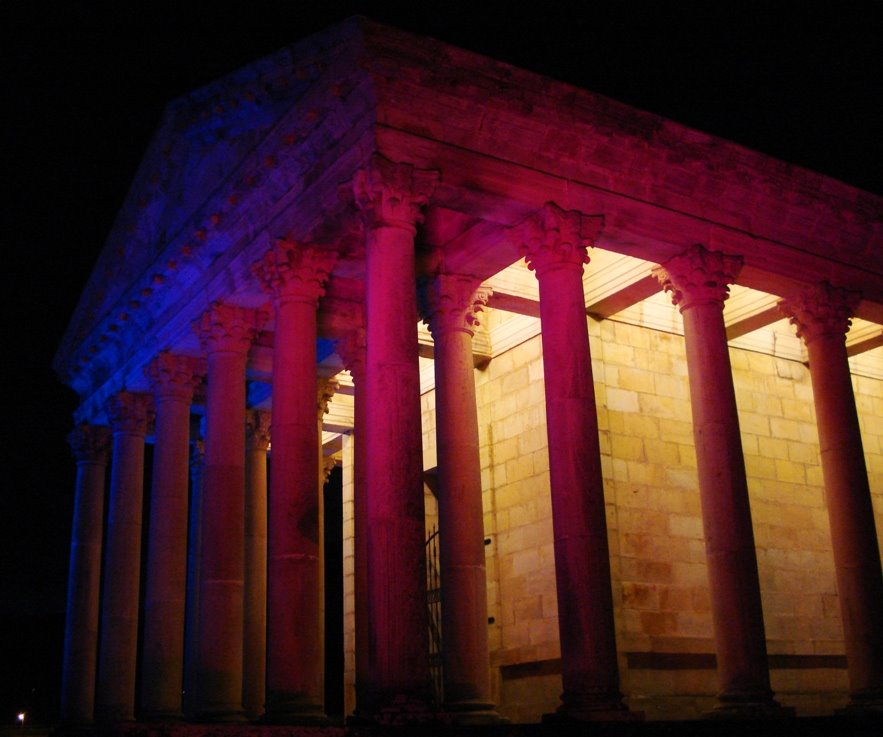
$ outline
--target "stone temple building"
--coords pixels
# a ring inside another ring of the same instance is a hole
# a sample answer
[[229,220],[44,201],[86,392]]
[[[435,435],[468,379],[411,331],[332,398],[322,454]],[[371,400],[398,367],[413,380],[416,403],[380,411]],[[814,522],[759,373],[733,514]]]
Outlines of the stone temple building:
[[81,398],[71,439],[78,466],[64,660],[63,719],[70,724],[133,719],[321,723],[328,717],[400,722],[441,719],[470,724],[537,720],[550,712],[579,720],[818,714],[883,707],[883,587],[879,537],[883,506],[883,199],[603,97],[437,42],[354,17],[169,104],[57,353],[56,370]]

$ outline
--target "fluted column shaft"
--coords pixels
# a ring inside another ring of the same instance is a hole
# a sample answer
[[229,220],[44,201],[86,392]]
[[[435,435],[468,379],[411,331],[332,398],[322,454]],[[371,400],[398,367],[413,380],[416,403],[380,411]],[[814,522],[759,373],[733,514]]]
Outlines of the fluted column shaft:
[[273,362],[272,474],[270,480],[268,541],[267,698],[265,719],[276,722],[307,723],[325,720],[322,698],[322,651],[320,617],[320,570],[317,474],[318,440],[316,428],[316,307],[334,260],[334,253],[281,241],[255,266],[255,272],[274,297],[275,327]]
[[245,547],[243,706],[247,717],[254,720],[264,713],[266,687],[267,554],[268,503],[267,490],[267,451],[270,438],[270,416],[268,412],[252,410],[247,415],[246,432],[247,445],[246,453]]
[[[198,656],[199,590],[201,549],[204,454],[204,444],[202,440],[194,439],[190,444],[189,466],[191,491],[189,509],[187,568],[187,588],[185,622],[184,677],[183,709],[188,718],[195,717],[198,708],[197,689]],[[200,438],[205,434],[195,423],[191,428],[191,433],[194,438]],[[199,424],[204,425],[202,417]]]
[[442,611],[444,696],[445,708],[456,713],[459,720],[495,720],[490,692],[486,579],[480,457],[472,343],[477,313],[487,301],[489,290],[479,290],[476,281],[468,277],[440,274],[424,290],[427,319],[434,342],[435,393],[439,491],[439,515]]
[[775,709],[770,680],[756,556],[742,446],[723,313],[724,300],[741,267],[741,258],[728,256],[696,246],[658,267],[654,273],[682,313],[697,462],[720,690],[717,710],[720,714]]
[[869,485],[845,342],[851,316],[859,303],[859,295],[824,283],[794,299],[783,301],[782,306],[806,343],[815,407],[822,465],[849,674],[851,708],[873,705],[879,710],[883,705],[883,576]]
[[242,707],[243,660],[244,526],[246,362],[248,350],[258,326],[258,317],[254,312],[227,305],[217,304],[204,314],[197,326],[208,362],[204,477],[198,610],[197,681],[197,719],[207,721],[241,721],[244,717]]
[[148,372],[153,388],[156,411],[155,437],[146,576],[141,681],[141,718],[149,720],[182,719],[182,700],[187,543],[190,407],[196,381],[197,362],[191,358],[163,353],[151,365]]
[[140,575],[144,465],[144,444],[148,418],[149,396],[121,391],[112,401],[109,411],[111,428],[113,432],[113,454],[105,552],[97,691],[96,696],[96,718],[102,721],[120,721],[134,718]]
[[424,703],[428,698],[429,673],[427,651],[428,626],[426,601],[423,482],[414,243],[415,226],[434,183],[435,176],[375,157],[370,168],[358,172],[354,182],[355,197],[366,222],[366,353],[365,384],[369,430],[365,435],[366,451],[368,578],[370,700],[374,708],[382,708],[406,697]]
[[69,439],[77,464],[77,471],[68,583],[60,715],[62,723],[68,725],[87,725],[93,722],[98,635],[102,537],[103,523],[105,478],[110,432],[108,428],[83,424],[74,430]]
[[549,203],[534,219],[526,223],[520,233],[528,266],[535,271],[539,285],[554,542],[563,686],[561,713],[572,718],[590,720],[625,716],[619,684],[604,495],[597,419],[582,278],[583,264],[589,262],[585,251],[600,226],[599,219],[564,211]]

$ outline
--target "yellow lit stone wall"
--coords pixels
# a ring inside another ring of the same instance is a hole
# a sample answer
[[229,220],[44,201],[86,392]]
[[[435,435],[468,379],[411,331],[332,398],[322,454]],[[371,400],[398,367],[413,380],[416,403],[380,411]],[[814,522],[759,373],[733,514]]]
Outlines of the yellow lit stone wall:
[[344,714],[351,714],[356,705],[355,680],[355,592],[354,553],[354,439],[352,434],[343,435],[341,452],[342,469],[343,540],[344,640]]
[[[631,706],[654,718],[692,717],[713,705],[717,677],[707,658],[714,649],[683,337],[609,320],[599,323],[589,320],[589,327],[601,440],[622,681]],[[843,645],[809,374],[805,365],[735,348],[731,355],[754,524],[769,652],[774,657],[770,677],[781,701],[805,713],[824,713],[844,702],[847,683],[843,667],[794,668],[785,656],[842,655]],[[488,549],[492,660],[501,671],[499,699],[503,713],[517,720],[531,720],[554,708],[561,688],[554,661],[559,658],[540,337],[536,337],[499,357],[476,376],[480,414],[486,531],[493,542]],[[883,504],[883,383],[856,376],[855,386],[879,528]],[[699,656],[704,667],[664,669],[647,664],[647,653]]]
[[[687,374],[682,336],[613,321],[588,321],[599,421],[621,679],[630,706],[652,719],[693,718],[713,706],[717,683]],[[840,620],[809,373],[802,363],[732,348],[730,352],[750,495],[773,686],[781,703],[796,707],[799,714],[824,714],[845,703],[847,685]],[[515,721],[535,721],[556,708],[561,689],[541,340],[539,335],[496,357],[476,373],[488,583],[489,634],[495,695],[502,714]],[[883,381],[853,377],[878,528],[883,530]],[[425,467],[435,467],[434,391],[422,397]]]
[[870,483],[874,505],[878,542],[883,557],[883,382],[864,377],[854,376],[853,383]]

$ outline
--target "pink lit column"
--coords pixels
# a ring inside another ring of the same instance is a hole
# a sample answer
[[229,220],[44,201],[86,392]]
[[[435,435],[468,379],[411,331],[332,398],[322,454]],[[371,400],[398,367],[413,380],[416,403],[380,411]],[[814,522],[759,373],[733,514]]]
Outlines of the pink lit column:
[[528,265],[536,274],[539,284],[555,558],[563,687],[561,716],[582,720],[631,718],[620,694],[601,459],[582,276],[584,264],[589,261],[586,250],[599,229],[600,220],[574,211],[565,212],[549,202],[535,218],[524,224],[519,232]]
[[682,313],[689,380],[712,613],[715,637],[719,685],[718,704],[711,716],[761,716],[782,711],[771,691],[755,548],[740,432],[723,313],[724,300],[742,265],[741,258],[708,251],[698,244],[653,270],[654,274]]
[[337,254],[280,240],[254,270],[274,298],[275,326],[273,357],[272,471],[270,481],[268,543],[267,683],[266,721],[284,723],[314,723],[326,720],[322,698],[323,674],[320,609],[320,561],[317,475],[318,439],[316,424],[316,309]]
[[217,303],[195,324],[208,360],[203,497],[201,503],[202,518],[197,637],[197,719],[203,721],[243,721],[242,704],[244,620],[244,529],[246,360],[251,342],[258,329],[260,316],[252,310]]
[[401,719],[408,719],[405,706],[410,699],[414,710],[427,701],[429,681],[425,568],[423,481],[414,240],[421,209],[433,190],[437,175],[375,156],[368,168],[358,171],[353,182],[355,197],[366,224],[366,352],[365,383],[368,432],[364,432],[367,494],[367,519],[369,654],[369,701],[374,709],[399,709]]
[[489,290],[482,290],[472,277],[441,274],[425,287],[426,319],[433,337],[435,352],[434,356],[439,488],[439,518],[441,566],[444,696],[445,706],[460,723],[490,723],[498,720],[490,695],[486,576],[480,459],[472,345],[476,315],[487,302]]
[[94,711],[96,664],[98,644],[99,602],[105,479],[110,433],[106,427],[83,424],[77,427],[68,438],[77,463],[77,473],[68,585],[60,717],[63,724],[72,726],[92,724]]
[[859,294],[823,283],[799,296],[779,303],[806,344],[816,412],[827,507],[829,516],[850,683],[850,709],[883,711],[883,577],[869,486],[844,337],[860,298]]
[[146,574],[141,680],[141,718],[148,720],[182,719],[182,701],[188,505],[190,406],[197,379],[198,362],[194,358],[163,353],[149,366],[148,375],[153,389],[156,412],[152,486]]
[[353,547],[354,565],[355,662],[356,716],[361,717],[371,713],[370,692],[367,687],[370,682],[368,643],[370,628],[368,623],[367,532],[366,516],[365,449],[369,430],[366,423],[367,411],[365,399],[364,372],[366,346],[362,315],[360,313],[356,326],[337,343],[337,352],[352,376],[355,390],[354,401],[353,497],[354,535]]
[[244,641],[243,704],[247,718],[256,719],[264,713],[265,694],[267,586],[267,451],[270,439],[270,412],[251,410],[247,413],[246,432],[245,565]]
[[199,421],[192,423],[189,461],[190,481],[190,492],[187,567],[187,588],[185,622],[184,677],[183,710],[188,719],[194,718],[197,712],[198,702],[196,697],[197,687],[198,649],[199,581],[201,545],[204,456],[204,442],[199,438],[203,437],[204,416]]
[[134,719],[142,523],[142,507],[144,468],[144,443],[148,420],[149,399],[147,395],[121,392],[111,401],[109,409],[110,425],[113,432],[113,457],[106,537],[96,707],[96,719],[107,722]]

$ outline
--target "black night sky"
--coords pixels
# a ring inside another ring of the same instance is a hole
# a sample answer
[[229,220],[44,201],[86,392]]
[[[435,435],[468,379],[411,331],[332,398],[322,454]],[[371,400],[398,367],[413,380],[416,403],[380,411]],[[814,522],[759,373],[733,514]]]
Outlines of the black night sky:
[[809,10],[809,3],[761,2],[634,2],[532,3],[523,12],[510,3],[407,2],[256,2],[232,4],[179,1],[113,3],[0,0],[0,108],[6,133],[0,140],[2,184],[0,245],[4,256],[4,409],[0,552],[0,727],[14,723],[16,711],[27,709],[33,721],[51,721],[57,707],[67,563],[75,467],[65,442],[77,398],[55,379],[49,363],[166,102],[284,45],[358,12],[594,91],[883,195],[883,25],[878,3],[839,3],[837,10]]

